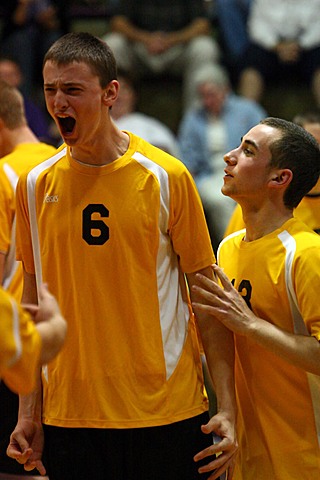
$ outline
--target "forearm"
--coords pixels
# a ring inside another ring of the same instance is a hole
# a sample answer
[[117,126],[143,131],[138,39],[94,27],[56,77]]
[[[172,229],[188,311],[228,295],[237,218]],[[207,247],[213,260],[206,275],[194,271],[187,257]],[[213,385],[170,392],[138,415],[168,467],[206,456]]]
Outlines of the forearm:
[[[206,357],[208,369],[211,377],[217,401],[217,410],[224,413],[233,424],[236,418],[236,403],[234,383],[234,344],[233,333],[228,330],[219,322],[212,319],[198,318],[198,321],[203,345]],[[206,328],[205,324],[210,321],[210,328]]]
[[[228,417],[231,422],[235,422],[236,412],[236,404],[234,382],[234,340],[233,333],[220,322],[214,318],[205,311],[198,310],[196,314],[197,321],[206,358],[208,368],[217,399],[218,411],[224,412]],[[190,294],[192,302],[197,301],[197,294],[192,287],[196,282],[195,273],[187,275],[190,290]],[[212,280],[214,276],[212,268],[202,269],[201,273]]]
[[246,336],[270,351],[297,367],[320,376],[320,343],[316,338],[308,335],[300,335],[285,331],[270,323],[258,317],[248,328]]
[[117,16],[112,19],[111,23],[111,27],[112,31],[119,33],[123,35],[129,40],[133,42],[146,42],[150,35],[150,32],[140,29],[136,27],[128,20],[122,16]]
[[18,422],[24,420],[30,420],[37,423],[41,423],[42,419],[42,393],[41,372],[39,368],[39,374],[37,378],[36,388],[31,394],[25,395],[20,395],[19,399]]
[[233,286],[230,281],[221,268],[214,264],[213,269],[221,282],[222,288],[216,281],[212,281],[205,273],[197,276],[198,285],[194,284],[192,289],[195,296],[193,307],[199,318],[204,315],[209,315],[213,322],[218,321],[235,334],[249,338],[255,343],[272,352],[297,367],[314,374],[320,375],[320,344],[318,340],[308,334],[304,335],[292,333],[281,329],[272,323],[256,316],[252,310],[248,307],[243,298]]
[[[161,32],[165,34],[167,39],[172,45],[181,43],[185,43],[197,36],[202,35],[208,35],[210,32],[210,23],[204,18],[197,19],[185,28],[178,31],[166,33],[167,32]],[[140,42],[144,43],[149,41],[155,32],[150,32],[146,30],[139,29],[126,18],[123,16],[115,16],[111,22],[111,27],[112,31],[120,33],[125,36],[129,40],[135,42]]]
[[172,44],[177,44],[186,43],[193,39],[193,38],[197,37],[201,35],[210,35],[210,25],[206,18],[200,18],[195,20],[190,25],[185,28],[178,31],[169,33],[167,34],[168,38]]

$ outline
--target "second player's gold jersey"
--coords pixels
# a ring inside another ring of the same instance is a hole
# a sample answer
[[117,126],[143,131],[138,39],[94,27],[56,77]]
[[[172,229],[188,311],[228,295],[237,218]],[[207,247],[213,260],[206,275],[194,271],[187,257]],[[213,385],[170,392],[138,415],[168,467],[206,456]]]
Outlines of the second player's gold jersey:
[[[277,355],[244,336],[235,335],[236,365],[235,369],[236,387],[239,410],[239,423],[238,427],[239,441],[238,469],[235,480],[298,480],[302,479],[315,480],[320,479],[320,378],[292,365]],[[218,253],[219,264],[255,314],[259,317],[287,332],[314,336],[316,341],[320,341],[319,281],[320,263],[320,238],[299,220],[292,218],[277,230],[255,241],[247,242],[243,240],[245,231],[231,235],[222,241]]]
[[44,143],[24,143],[19,145],[9,154],[1,158],[0,165],[0,251],[6,255],[4,277],[2,284],[5,289],[15,297],[17,301],[20,301],[22,293],[22,270],[20,265],[15,260],[15,190],[18,179],[22,172],[34,164],[53,155],[56,149],[52,146]]

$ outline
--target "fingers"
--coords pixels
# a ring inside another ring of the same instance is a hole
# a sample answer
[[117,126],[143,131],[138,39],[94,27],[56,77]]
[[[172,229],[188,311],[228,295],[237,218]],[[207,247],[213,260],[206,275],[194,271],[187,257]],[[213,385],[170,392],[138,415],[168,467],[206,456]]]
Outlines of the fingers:
[[[212,472],[211,476],[209,477],[211,480],[220,477],[227,469],[232,468],[233,462],[233,454],[230,452],[225,452],[219,455],[213,453],[214,446],[209,448],[200,453],[205,453],[204,458],[211,456],[212,460],[208,463],[198,468],[198,473],[205,473]],[[229,479],[233,477],[228,476]],[[194,459],[196,460],[197,455]],[[231,474],[232,476],[232,469]]]
[[15,459],[18,463],[23,464],[25,464],[28,460],[32,454],[32,450],[31,448],[27,448],[26,450],[22,452],[17,449],[16,446],[10,444],[7,449],[7,455],[11,458]]
[[36,316],[39,310],[39,307],[37,305],[27,304],[22,304],[22,306],[24,309],[24,310],[28,311],[31,316],[34,317]]
[[17,447],[18,444],[10,443],[7,449],[7,455],[11,458],[16,460],[19,464],[24,465],[24,471],[31,471],[35,469],[35,468],[39,471],[40,475],[44,476],[46,474],[46,470],[41,460],[36,460],[32,459],[33,451],[31,448],[27,448],[23,451],[20,451],[20,447]]
[[234,289],[234,287],[227,275],[225,274],[223,269],[217,265],[215,263],[213,266],[213,270],[215,274],[219,279],[223,288],[225,291],[229,291]]
[[56,314],[60,314],[60,310],[59,306],[55,297],[48,289],[47,285],[45,283],[39,287],[39,309],[36,315],[35,314],[35,319],[36,323],[49,320]]
[[197,302],[200,300],[206,299],[212,303],[223,294],[221,287],[214,281],[201,274],[197,274],[195,278],[197,283],[193,284],[191,288],[193,294],[192,301]]
[[13,434],[11,435],[9,444],[7,448],[7,455],[11,458],[15,459],[21,463],[25,463],[28,459],[32,453],[32,449],[30,448],[28,443],[24,436],[17,432],[13,432]]
[[35,461],[30,461],[25,464],[24,466],[24,470],[27,471],[31,471],[35,469],[37,469],[40,475],[45,476],[46,474],[46,470],[41,460],[33,460]]
[[229,290],[233,288],[233,286],[227,276],[224,272],[218,265],[214,264],[213,266],[213,270],[215,274],[215,277],[219,279],[221,283],[221,286],[215,281],[199,273],[196,274],[197,285],[194,285],[194,291],[197,291],[197,287],[201,287],[207,291],[212,293],[216,295],[220,293],[222,289]]
[[39,300],[42,301],[46,298],[51,298],[52,296],[53,295],[49,292],[47,284],[42,284],[39,288]]

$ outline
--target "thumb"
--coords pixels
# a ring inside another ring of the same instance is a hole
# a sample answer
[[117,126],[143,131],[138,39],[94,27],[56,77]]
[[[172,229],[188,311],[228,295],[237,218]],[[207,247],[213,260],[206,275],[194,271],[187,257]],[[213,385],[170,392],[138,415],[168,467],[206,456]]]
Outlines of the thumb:
[[201,426],[201,428],[202,432],[206,434],[210,434],[210,433],[214,432],[214,425],[211,419],[207,424]]
[[7,454],[10,458],[19,459],[17,458],[22,459],[22,457],[26,459],[29,458],[32,453],[32,449],[30,447],[28,442],[24,436],[25,435],[17,433],[13,433],[10,438],[10,442],[7,448]]

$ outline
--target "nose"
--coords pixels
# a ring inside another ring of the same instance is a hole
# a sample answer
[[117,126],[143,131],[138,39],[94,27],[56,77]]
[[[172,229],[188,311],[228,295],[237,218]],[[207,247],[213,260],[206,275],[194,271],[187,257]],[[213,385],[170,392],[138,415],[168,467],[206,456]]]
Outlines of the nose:
[[66,95],[60,90],[57,90],[54,97],[54,106],[56,110],[61,111],[65,110],[68,106],[68,103]]
[[224,162],[228,165],[232,165],[236,164],[237,161],[235,155],[236,150],[232,150],[230,151],[224,155]]

